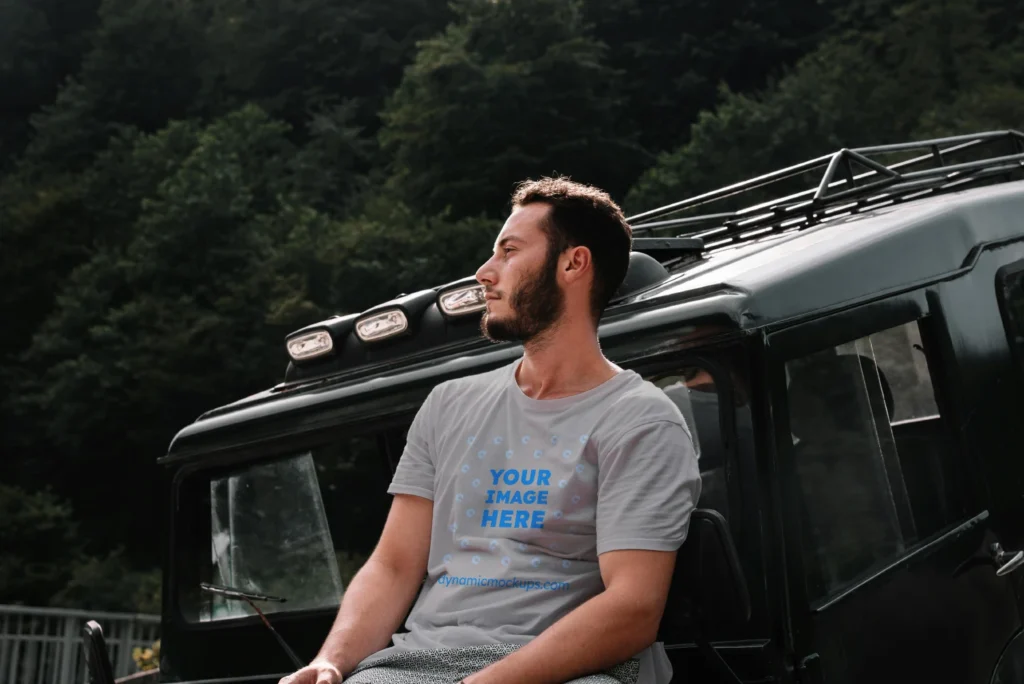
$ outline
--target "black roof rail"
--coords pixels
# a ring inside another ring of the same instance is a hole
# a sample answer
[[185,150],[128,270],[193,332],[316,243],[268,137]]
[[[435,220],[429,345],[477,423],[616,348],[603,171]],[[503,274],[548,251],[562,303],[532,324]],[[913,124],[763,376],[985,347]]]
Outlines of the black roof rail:
[[[708,250],[747,241],[768,234],[807,227],[835,217],[960,189],[968,185],[1004,176],[1010,177],[1024,169],[1024,135],[1014,129],[909,142],[841,150],[710,192],[640,213],[628,218],[634,236],[673,234],[677,238],[700,237]],[[669,217],[799,176],[823,168],[824,172],[817,184],[809,189],[733,211],[696,214],[675,218]],[[887,165],[874,157],[910,152],[926,149],[926,154]],[[1001,152],[951,164],[966,153],[979,154],[989,147]],[[862,167],[863,171],[855,174],[855,167]]]
[[704,250],[704,240],[696,237],[640,237],[633,239],[632,251],[648,255],[663,263],[681,258],[697,258]]

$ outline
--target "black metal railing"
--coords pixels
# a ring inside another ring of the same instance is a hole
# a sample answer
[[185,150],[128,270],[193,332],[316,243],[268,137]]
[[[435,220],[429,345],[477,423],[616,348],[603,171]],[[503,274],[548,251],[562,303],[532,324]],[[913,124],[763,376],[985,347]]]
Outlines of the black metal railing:
[[[768,234],[797,229],[841,216],[955,190],[997,179],[1009,180],[1019,176],[1024,169],[1024,135],[1014,129],[904,143],[845,149],[713,191],[638,214],[628,218],[635,236],[651,235],[702,238],[707,250],[749,240]],[[824,173],[814,187],[732,211],[694,214],[675,218],[670,217],[730,198],[738,198],[753,191],[824,168]],[[922,151],[927,153],[886,165],[877,157]]]

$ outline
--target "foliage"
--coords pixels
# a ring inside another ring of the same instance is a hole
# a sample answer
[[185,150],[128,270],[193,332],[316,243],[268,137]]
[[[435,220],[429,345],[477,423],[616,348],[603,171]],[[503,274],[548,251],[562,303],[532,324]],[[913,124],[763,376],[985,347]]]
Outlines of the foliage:
[[589,34],[587,22],[578,2],[561,0],[463,0],[455,4],[456,20],[439,36],[424,42],[415,60],[383,112],[382,146],[392,162],[390,184],[416,209],[431,214],[449,209],[458,217],[482,213],[499,214],[506,209],[514,183],[530,175],[559,173],[600,185],[614,194],[622,194],[646,161],[632,133],[610,136],[625,102],[606,86],[618,76],[605,62],[605,47]]
[[62,81],[72,73],[87,45],[87,36],[94,24],[98,0],[6,0],[0,4],[0,92],[4,92],[4,105],[0,113],[0,171],[24,149],[31,131],[30,119],[39,108],[52,102]]
[[27,170],[9,175],[0,184],[0,214],[4,227],[0,257],[0,297],[5,309],[23,312],[22,316],[8,322],[0,332],[0,357],[19,351],[50,312],[56,292],[72,270],[90,258],[97,248],[118,246],[127,240],[145,198],[154,193],[170,167],[178,163],[195,146],[198,127],[190,123],[174,123],[155,136],[145,136],[133,129],[124,129],[114,136],[90,168],[79,174],[60,173],[33,180]]
[[[175,430],[194,417],[197,405],[208,406],[263,387],[283,361],[279,341],[288,330],[326,311],[308,289],[302,263],[315,255],[297,252],[292,236],[304,236],[306,248],[315,249],[332,223],[301,204],[307,190],[299,186],[304,158],[286,138],[287,127],[250,106],[197,132],[184,128],[161,135],[181,142],[181,155],[164,157],[164,176],[141,200],[126,242],[113,241],[68,275],[51,314],[38,330],[22,363],[37,370],[22,388],[17,407],[31,415],[46,416],[42,426],[50,440],[75,460],[90,456],[90,466],[113,465],[126,454],[155,454],[166,445]],[[153,498],[145,483],[152,483],[151,465],[135,457],[120,470],[140,486],[126,492],[110,477],[75,495],[76,508],[107,521],[111,530],[141,538],[148,524],[145,516],[123,516],[103,503],[120,494],[121,505],[152,512]],[[134,158],[162,141],[140,140]],[[127,426],[113,433],[108,429],[112,419]],[[203,368],[202,374],[182,371]]]
[[764,86],[768,79],[817,46],[830,15],[819,0],[664,0],[655,4],[638,0],[588,0],[585,4],[586,15],[593,23],[595,36],[608,46],[608,64],[618,72],[616,87],[626,105],[621,122],[622,130],[636,131],[645,150],[652,153],[677,146],[685,140],[688,128],[701,111],[715,107],[720,83],[740,93]]
[[120,548],[102,557],[88,556],[82,557],[72,564],[70,577],[65,586],[54,594],[49,603],[55,606],[85,610],[97,610],[144,614],[159,614],[161,605],[161,574],[159,569],[135,570]]
[[160,608],[161,578],[158,570],[133,571],[119,550],[100,558],[87,555],[87,543],[82,539],[71,506],[48,491],[29,493],[10,486],[0,485],[0,547],[5,550],[0,556],[0,604],[47,605],[156,614]]
[[335,0],[283,0],[255,3],[244,0],[216,0],[206,5],[207,42],[212,58],[203,68],[203,89],[198,98],[213,110],[223,112],[253,101],[270,114],[300,130],[310,116],[340,107],[350,108],[355,125],[372,133],[378,127],[378,110],[401,77],[403,67],[414,57],[416,42],[429,37],[445,26],[451,14],[445,0],[350,0],[341,4]]
[[36,132],[26,154],[36,163],[68,170],[82,169],[119,126],[133,126],[145,131],[155,131],[169,120],[186,117],[193,109],[193,95],[200,83],[199,71],[204,52],[201,26],[190,2],[167,2],[163,0],[103,0],[98,11],[98,25],[93,34],[89,51],[84,55],[80,71],[62,87],[54,103],[43,108],[31,121]]
[[47,491],[29,493],[13,487],[0,484],[0,548],[5,549],[0,556],[0,603],[38,605],[46,603],[55,586],[60,586],[68,580],[66,568],[53,560],[76,552],[79,545],[70,507]]
[[626,204],[633,210],[649,208],[846,147],[911,140],[928,134],[972,132],[976,126],[1002,128],[1019,125],[1020,117],[1013,109],[1024,91],[1014,79],[1020,59],[1010,47],[993,42],[986,28],[990,15],[979,0],[950,0],[941,4],[916,0],[894,7],[892,21],[871,32],[845,32],[829,38],[774,87],[754,95],[723,90],[722,103],[714,112],[703,112],[692,129],[688,144],[662,154],[631,191]]

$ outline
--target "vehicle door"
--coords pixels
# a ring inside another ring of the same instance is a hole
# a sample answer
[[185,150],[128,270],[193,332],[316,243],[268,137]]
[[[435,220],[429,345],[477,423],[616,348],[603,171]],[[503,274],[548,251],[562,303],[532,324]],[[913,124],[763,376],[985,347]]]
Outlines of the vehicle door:
[[1002,648],[1021,625],[1015,599],[1008,577],[999,577],[989,549],[998,542],[989,501],[970,452],[961,438],[968,417],[956,391],[947,327],[928,293],[924,290],[865,305],[773,333],[767,336],[782,524],[786,547],[796,676],[801,681],[836,683],[931,681],[988,684]]
[[[942,312],[949,330],[950,353],[956,356],[956,393],[966,415],[961,429],[965,444],[976,456],[981,477],[987,485],[995,527],[1004,552],[1024,550],[1024,437],[1024,320],[1024,242],[982,251],[968,277],[940,284],[935,299],[935,308]],[[1022,569],[1012,574],[1020,597],[1024,573]]]

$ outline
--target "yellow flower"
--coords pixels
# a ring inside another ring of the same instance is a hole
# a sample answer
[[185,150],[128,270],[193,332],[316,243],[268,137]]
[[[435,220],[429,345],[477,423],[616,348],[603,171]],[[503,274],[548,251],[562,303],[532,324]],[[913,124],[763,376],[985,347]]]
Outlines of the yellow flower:
[[159,667],[160,640],[156,640],[150,648],[144,648],[137,647],[132,650],[132,657],[136,664],[137,668],[141,671],[151,670]]

